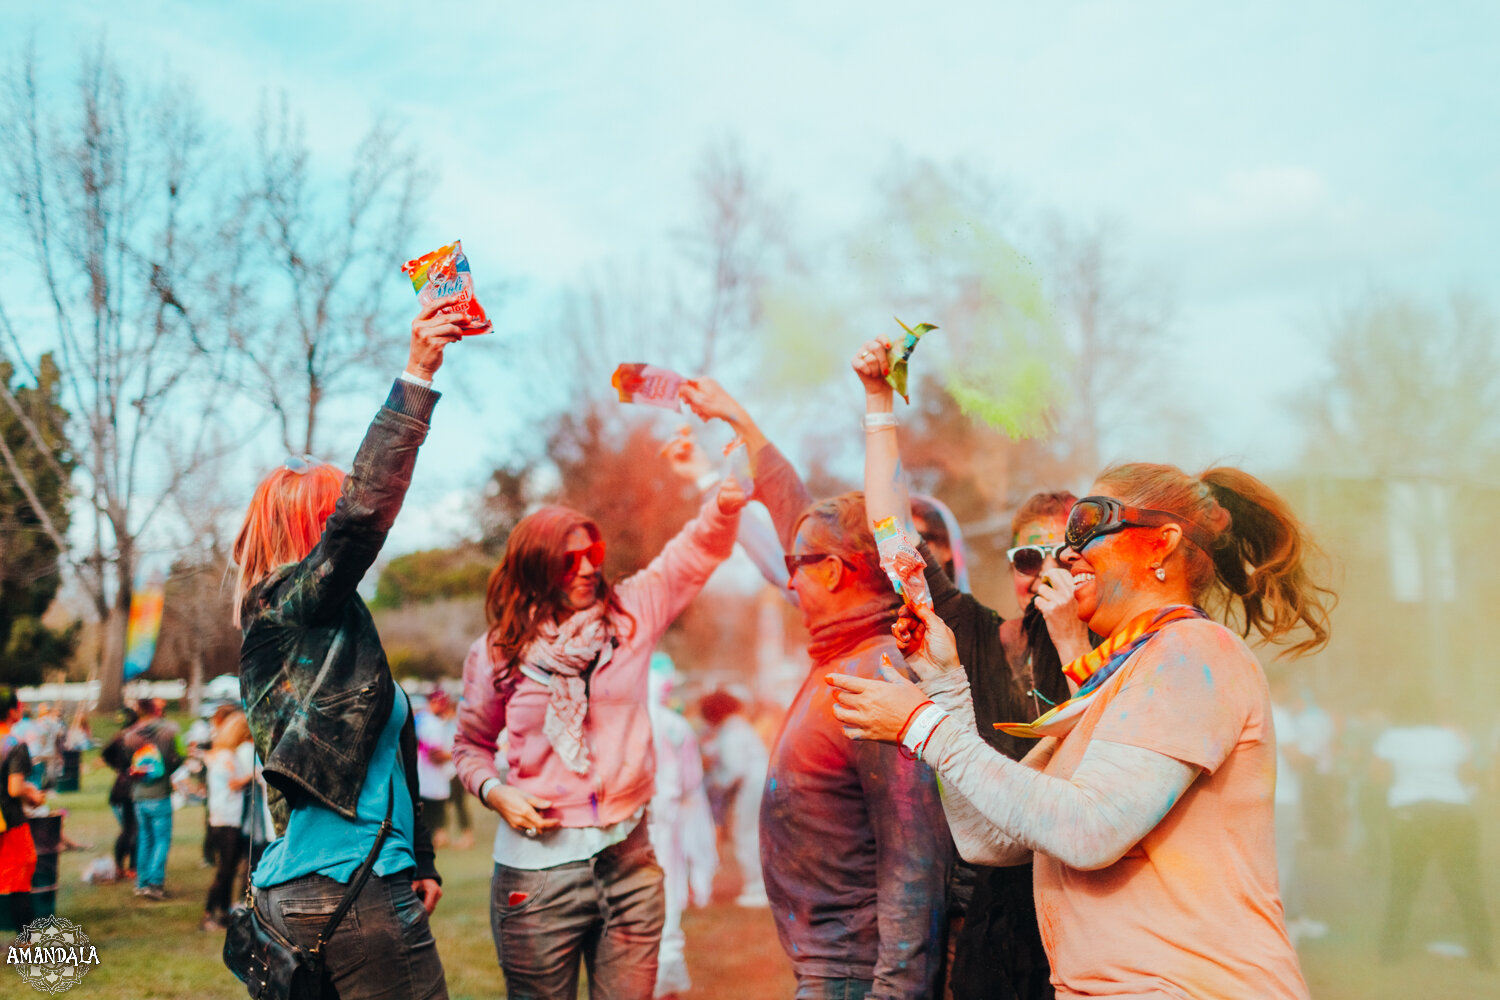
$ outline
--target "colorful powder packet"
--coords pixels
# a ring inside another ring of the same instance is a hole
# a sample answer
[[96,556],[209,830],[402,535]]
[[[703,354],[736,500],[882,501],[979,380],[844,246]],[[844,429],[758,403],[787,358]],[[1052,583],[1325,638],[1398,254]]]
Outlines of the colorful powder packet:
[[465,337],[491,332],[493,325],[475,296],[470,268],[459,239],[453,243],[409,261],[402,266],[402,272],[410,276],[420,304],[425,305],[438,299],[457,295],[460,301],[442,311],[459,315],[467,319],[469,326],[464,332]]
[[687,380],[682,376],[668,369],[640,363],[623,363],[618,366],[611,378],[611,383],[617,392],[620,402],[654,406],[681,412],[678,390]]
[[893,515],[877,522],[874,529],[881,566],[891,581],[896,592],[902,596],[906,603],[914,607],[933,607],[924,572],[926,561],[916,547],[915,543],[897,523]]
[[908,327],[897,317],[896,321],[905,332],[905,337],[899,347],[893,346],[890,352],[890,370],[886,378],[887,382],[900,394],[905,402],[909,403],[907,388],[908,380],[909,359],[922,335],[939,328],[929,323],[922,323],[913,328]]

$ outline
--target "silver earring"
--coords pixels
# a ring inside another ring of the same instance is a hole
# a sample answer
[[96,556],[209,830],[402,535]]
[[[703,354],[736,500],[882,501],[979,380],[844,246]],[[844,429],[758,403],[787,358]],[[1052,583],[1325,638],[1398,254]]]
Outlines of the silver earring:
[[1166,578],[1166,572],[1162,566],[1159,565],[1155,567],[1155,575],[1159,582],[1165,582]]

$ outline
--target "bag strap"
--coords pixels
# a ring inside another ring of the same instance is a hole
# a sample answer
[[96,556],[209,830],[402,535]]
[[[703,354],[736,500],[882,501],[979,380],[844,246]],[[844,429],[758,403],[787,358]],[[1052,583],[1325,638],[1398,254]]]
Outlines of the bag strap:
[[350,884],[338,906],[319,935],[309,955],[316,961],[321,961],[322,950],[335,931],[347,911],[367,881],[380,851],[392,827],[391,817],[394,800],[396,794],[395,775],[393,771],[385,818],[380,827],[374,844]]
[[[316,942],[309,954],[314,961],[321,961],[322,950],[367,881],[382,847],[392,827],[391,816],[396,793],[395,774],[393,769],[391,780],[391,793],[388,800],[385,816],[378,831],[375,842],[351,881],[339,904],[319,934]],[[245,899],[248,907],[254,910],[253,881],[253,867],[247,864]],[[252,773],[251,786],[252,824],[255,820],[256,797],[255,792],[259,785],[259,778]],[[400,762],[400,754],[398,749],[398,766]]]

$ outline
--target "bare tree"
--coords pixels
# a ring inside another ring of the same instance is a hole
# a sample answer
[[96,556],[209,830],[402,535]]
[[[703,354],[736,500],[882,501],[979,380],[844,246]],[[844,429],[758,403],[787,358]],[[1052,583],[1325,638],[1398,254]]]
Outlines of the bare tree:
[[790,247],[786,217],[780,204],[767,193],[765,180],[754,174],[738,141],[724,140],[706,148],[696,174],[692,224],[677,234],[677,243],[682,255],[683,271],[675,297],[675,311],[680,320],[679,325],[693,331],[700,340],[701,355],[693,369],[701,374],[713,371],[724,338],[747,335],[761,319],[761,296],[771,276],[796,258]]
[[223,246],[234,243],[239,224],[234,205],[224,202],[214,151],[196,109],[181,87],[137,85],[127,80],[101,48],[83,57],[72,98],[56,100],[41,91],[35,53],[27,52],[12,66],[0,118],[0,181],[9,215],[7,251],[19,259],[33,296],[18,306],[0,302],[0,324],[18,357],[39,340],[52,340],[61,362],[65,402],[77,424],[70,437],[78,463],[77,485],[90,540],[70,562],[107,632],[100,664],[103,705],[118,705],[125,634],[139,539],[159,513],[175,482],[204,452],[229,360],[211,347]]
[[1091,476],[1100,470],[1102,434],[1118,420],[1140,417],[1149,410],[1163,416],[1168,406],[1151,388],[1161,379],[1160,369],[1149,360],[1164,353],[1172,312],[1171,300],[1163,288],[1132,269],[1121,255],[1119,234],[1105,221],[1075,224],[1055,214],[1045,225],[1045,264],[1050,293],[1071,360],[1069,400],[1057,413],[1058,432],[1053,439],[1075,466]]
[[1494,313],[1471,295],[1455,294],[1437,305],[1390,291],[1375,290],[1330,316],[1325,340],[1326,376],[1297,403],[1311,422],[1306,456],[1311,468],[1346,477],[1447,479],[1495,485],[1495,467],[1500,458],[1500,334]]
[[351,387],[351,379],[374,363],[387,361],[402,335],[401,313],[391,292],[400,288],[399,264],[412,254],[412,233],[426,179],[415,154],[392,125],[377,121],[357,145],[348,169],[334,184],[321,184],[303,130],[284,97],[276,107],[263,109],[256,135],[253,169],[244,198],[258,238],[245,263],[247,278],[238,300],[254,304],[230,315],[230,342],[243,363],[241,386],[273,415],[287,453],[317,453],[323,405]]

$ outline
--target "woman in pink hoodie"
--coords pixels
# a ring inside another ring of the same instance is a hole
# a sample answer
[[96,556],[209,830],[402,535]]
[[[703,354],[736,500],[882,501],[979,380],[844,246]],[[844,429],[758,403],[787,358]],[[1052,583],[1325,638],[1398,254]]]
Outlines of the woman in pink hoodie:
[[[554,505],[525,517],[510,535],[505,556],[490,578],[486,607],[489,629],[468,651],[453,760],[466,788],[502,817],[493,848],[492,930],[510,996],[575,998],[581,957],[588,962],[591,997],[651,1000],[664,915],[662,875],[650,845],[644,813],[654,791],[654,759],[648,695],[649,658],[661,636],[733,547],[745,493],[731,478],[645,569],[613,587],[601,573],[605,545],[597,526],[581,512]],[[507,732],[505,776],[495,766],[500,731]]]

